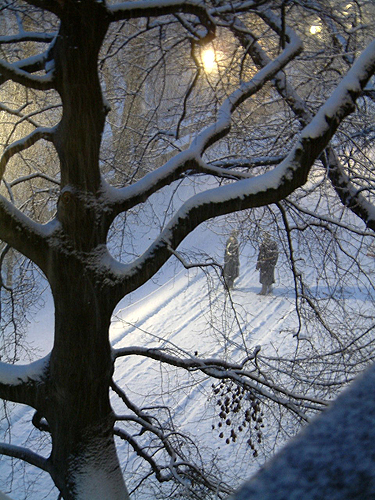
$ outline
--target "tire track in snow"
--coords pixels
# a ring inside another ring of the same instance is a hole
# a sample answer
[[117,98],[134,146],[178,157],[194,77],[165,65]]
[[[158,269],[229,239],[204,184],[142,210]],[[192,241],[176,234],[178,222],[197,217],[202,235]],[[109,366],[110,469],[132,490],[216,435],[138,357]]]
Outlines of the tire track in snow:
[[[161,323],[160,319],[164,316],[170,319],[176,318],[176,310],[172,315],[170,311],[164,314],[170,304],[174,304],[174,309],[179,300],[182,295],[188,293],[191,287],[198,282],[201,278],[198,273],[192,278],[187,278],[184,274],[184,270],[178,274],[149,294],[145,296],[135,303],[125,308],[121,309],[116,313],[114,322],[111,326],[111,331],[110,336],[113,347],[122,347],[129,344],[130,337],[129,334],[133,331],[149,331],[146,327],[148,323],[153,324]],[[156,316],[158,317],[158,321],[150,321]],[[154,343],[154,338],[149,341]],[[183,315],[179,312],[179,318]]]
[[[174,277],[173,289],[168,288],[172,280],[128,308],[122,309],[119,314],[124,322],[128,321],[136,310],[139,319],[135,325],[126,327],[126,331],[116,336],[115,347],[138,344],[166,348],[172,343],[191,352],[196,348],[201,354],[207,339],[200,339],[199,332],[200,319],[206,321],[203,297],[199,301],[205,282],[205,276],[199,273],[191,280],[181,272],[177,281]],[[293,302],[283,296],[277,295],[261,297],[247,290],[243,306],[251,316],[248,339],[249,350],[259,343],[264,345],[269,337],[275,335],[275,329],[280,327],[286,321],[293,310]],[[124,362],[118,361],[116,368],[116,378],[142,399],[152,394],[161,396],[160,385],[160,363],[143,357],[131,356]],[[193,422],[198,407],[207,405],[207,394],[202,398],[201,393],[206,393],[206,383],[201,387],[191,388],[179,397],[178,404],[173,404],[173,412],[179,420]],[[209,356],[223,356],[223,347],[218,343],[214,349],[209,352]],[[233,335],[232,342],[241,348],[243,341],[239,331]],[[233,294],[235,301],[242,301],[244,295],[242,289],[234,289]],[[146,377],[148,381],[147,390],[138,390]],[[146,309],[148,313],[141,317],[142,312]],[[196,401],[198,406],[192,405],[192,401]],[[243,358],[243,346],[240,353]],[[137,331],[141,333],[141,339]]]

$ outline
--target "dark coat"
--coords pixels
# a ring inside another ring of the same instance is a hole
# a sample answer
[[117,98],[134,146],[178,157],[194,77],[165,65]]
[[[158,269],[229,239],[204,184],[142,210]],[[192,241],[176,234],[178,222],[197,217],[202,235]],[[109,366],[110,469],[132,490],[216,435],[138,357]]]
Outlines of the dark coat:
[[260,269],[260,275],[259,279],[260,283],[269,286],[275,282],[274,273],[275,266],[277,262],[278,258],[278,249],[276,241],[270,240],[263,241],[260,247],[259,251],[257,264],[256,269]]
[[223,273],[225,281],[228,287],[232,287],[234,281],[239,275],[239,245],[238,241],[236,237],[232,235],[227,241],[224,256],[224,266]]

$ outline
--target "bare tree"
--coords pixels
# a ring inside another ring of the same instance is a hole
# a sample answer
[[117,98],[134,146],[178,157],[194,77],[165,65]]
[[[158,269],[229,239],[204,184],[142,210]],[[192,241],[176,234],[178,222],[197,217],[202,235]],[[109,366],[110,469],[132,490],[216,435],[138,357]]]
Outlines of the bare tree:
[[[177,256],[180,243],[201,223],[213,217],[274,204],[284,227],[289,255],[293,258],[292,232],[304,233],[302,218],[291,225],[291,215],[305,212],[305,221],[319,215],[319,210],[308,210],[301,202],[309,175],[321,175],[334,187],[343,207],[349,208],[371,231],[375,226],[370,163],[366,156],[371,124],[373,89],[370,83],[375,70],[375,53],[371,30],[364,23],[372,8],[365,2],[353,13],[335,12],[339,2],[300,2],[160,0],[119,3],[65,0],[34,0],[26,3],[3,1],[0,7],[8,33],[1,37],[0,80],[3,112],[11,123],[0,160],[0,173],[4,185],[0,205],[0,239],[37,265],[51,286],[55,307],[54,345],[50,355],[29,365],[0,364],[0,394],[3,399],[34,407],[33,426],[51,435],[52,449],[48,459],[28,449],[4,443],[0,447],[3,454],[23,460],[49,473],[64,499],[123,499],[128,497],[115,447],[114,434],[125,440],[148,465],[158,480],[189,484],[192,496],[201,498],[209,491],[225,496],[232,488],[217,483],[214,469],[207,470],[192,458],[196,447],[172,425],[168,408],[139,408],[113,378],[115,360],[128,356],[144,356],[183,370],[214,378],[214,390],[236,387],[238,403],[246,392],[250,419],[259,421],[259,398],[275,403],[303,420],[326,406],[326,400],[268,378],[262,367],[278,360],[261,359],[259,351],[245,352],[242,362],[202,358],[173,349],[148,349],[138,346],[112,350],[108,335],[111,316],[118,301],[151,279],[171,256]],[[153,194],[184,178],[204,179],[203,190],[170,212],[151,245],[135,258],[128,252],[126,263],[117,262],[108,252],[107,238],[115,218],[139,209]],[[117,141],[125,151],[111,163],[102,158],[108,102],[131,98],[133,103],[117,108],[117,118],[122,108],[138,116],[120,122],[129,140]],[[107,100],[103,88],[112,86],[111,77],[100,79],[99,68],[116,56],[123,66],[134,53],[128,48],[141,39],[151,51],[137,60],[140,66],[135,73],[110,70],[127,87],[123,95],[110,91]],[[41,213],[30,211],[14,195],[9,183],[27,187],[47,209]],[[201,56],[208,45],[216,50],[216,70],[212,76],[205,73]],[[291,257],[296,289],[324,324],[324,315],[311,303]],[[6,101],[13,84],[25,94],[23,107]],[[109,400],[110,388],[121,399],[127,413],[115,413]],[[56,217],[50,215],[50,198],[59,183]],[[21,53],[24,42],[34,42],[34,55]],[[203,107],[199,97],[203,84],[209,97]],[[354,117],[338,132],[339,127],[351,113]],[[306,32],[313,25],[320,38]],[[331,53],[317,57],[331,44]],[[224,405],[223,414],[235,409]],[[232,49],[224,57],[226,43]],[[362,114],[369,123],[362,127]]]

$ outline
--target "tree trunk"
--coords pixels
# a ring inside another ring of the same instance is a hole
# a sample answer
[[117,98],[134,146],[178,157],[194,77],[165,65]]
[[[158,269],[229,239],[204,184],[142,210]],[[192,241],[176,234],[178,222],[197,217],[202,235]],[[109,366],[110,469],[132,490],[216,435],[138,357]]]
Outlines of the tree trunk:
[[46,397],[41,412],[48,422],[52,439],[52,451],[50,459],[55,483],[62,493],[65,500],[104,500],[128,499],[128,495],[118,461],[113,435],[114,418],[109,399],[109,388],[113,370],[113,362],[108,336],[110,321],[113,305],[108,293],[103,292],[90,275],[71,257],[63,262],[56,262],[54,266],[55,272],[51,281],[55,305],[55,340],[50,362],[49,379],[47,386]]
[[55,305],[55,336],[45,393],[40,396],[39,413],[47,420],[52,440],[51,466],[53,478],[65,500],[127,500],[128,496],[117,457],[113,435],[114,418],[109,399],[109,388],[114,368],[109,341],[109,328],[111,315],[116,302],[99,278],[90,271],[90,252],[105,242],[108,228],[104,221],[104,209],[97,203],[100,193],[99,153],[106,112],[97,70],[97,57],[108,26],[105,4],[91,0],[73,1],[59,2],[60,30],[53,49],[55,88],[59,92],[63,106],[63,114],[54,136],[54,143],[59,157],[61,169],[61,192],[56,215],[62,226],[55,252],[49,256],[49,267],[46,272],[51,287]]
[[69,451],[66,446],[66,440],[62,431],[53,439],[55,455],[59,455],[60,459],[58,466],[54,463],[56,471],[53,478],[65,500],[128,500],[129,496],[123,478],[113,438],[110,433],[111,425],[104,421],[101,428],[93,426],[85,430],[80,440],[75,443],[73,448],[63,463],[61,459],[61,450]]

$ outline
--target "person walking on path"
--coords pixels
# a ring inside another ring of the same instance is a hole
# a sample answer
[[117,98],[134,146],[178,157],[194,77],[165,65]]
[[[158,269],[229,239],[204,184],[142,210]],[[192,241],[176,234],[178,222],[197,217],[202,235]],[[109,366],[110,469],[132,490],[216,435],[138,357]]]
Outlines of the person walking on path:
[[256,269],[260,271],[259,281],[263,285],[259,295],[264,295],[272,293],[272,286],[275,281],[274,272],[275,267],[278,259],[278,250],[277,243],[271,239],[269,233],[265,233],[263,240],[260,246],[259,251]]
[[226,286],[229,290],[233,288],[234,281],[239,275],[239,245],[237,237],[237,231],[232,231],[232,232],[226,243],[226,246],[224,256],[224,264],[223,273],[224,281]]

